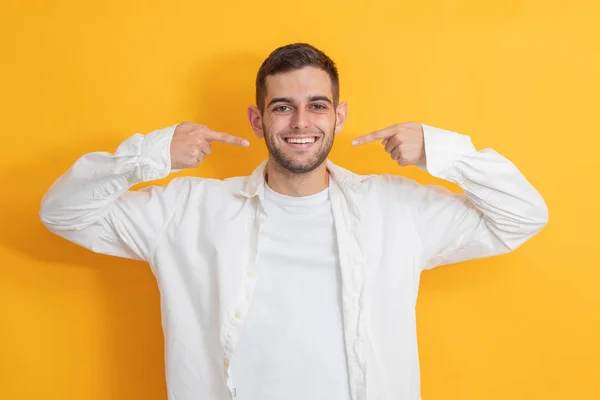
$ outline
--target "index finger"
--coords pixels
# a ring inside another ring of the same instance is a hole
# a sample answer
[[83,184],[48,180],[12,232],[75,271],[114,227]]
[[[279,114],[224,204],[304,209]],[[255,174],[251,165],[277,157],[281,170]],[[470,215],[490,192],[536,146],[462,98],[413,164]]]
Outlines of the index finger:
[[352,145],[359,145],[377,141],[382,139],[386,139],[393,136],[393,132],[390,128],[385,128],[380,130],[374,131],[366,135],[357,138],[352,141]]
[[246,140],[242,138],[235,136],[222,132],[215,131],[209,130],[205,138],[212,141],[216,141],[228,144],[238,145],[239,146],[248,147],[250,143]]

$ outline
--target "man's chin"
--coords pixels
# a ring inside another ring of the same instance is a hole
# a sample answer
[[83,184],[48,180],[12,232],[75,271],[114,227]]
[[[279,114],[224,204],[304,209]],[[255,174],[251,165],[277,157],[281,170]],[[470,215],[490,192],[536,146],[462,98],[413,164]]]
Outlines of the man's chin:
[[299,175],[308,173],[312,171],[318,167],[315,161],[302,162],[287,160],[279,160],[275,159],[277,165],[282,169],[291,173]]
[[309,162],[290,163],[283,167],[287,169],[287,170],[293,173],[298,174],[305,174],[311,172],[316,169],[322,164],[315,160],[312,160]]
[[305,174],[311,172],[323,164],[327,157],[317,151],[313,152],[295,153],[289,153],[282,149],[278,149],[278,151],[269,152],[270,156],[269,158],[282,169],[294,174],[299,175]]

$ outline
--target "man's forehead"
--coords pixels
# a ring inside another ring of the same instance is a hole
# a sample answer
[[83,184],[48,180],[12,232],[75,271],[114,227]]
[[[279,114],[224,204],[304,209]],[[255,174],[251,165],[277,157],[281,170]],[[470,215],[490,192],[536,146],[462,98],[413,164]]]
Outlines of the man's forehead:
[[328,74],[321,69],[313,67],[306,67],[301,69],[278,74],[270,75],[266,78],[267,99],[275,97],[285,97],[292,98],[298,101],[307,100],[316,96],[325,96],[331,99],[332,95],[331,80]]

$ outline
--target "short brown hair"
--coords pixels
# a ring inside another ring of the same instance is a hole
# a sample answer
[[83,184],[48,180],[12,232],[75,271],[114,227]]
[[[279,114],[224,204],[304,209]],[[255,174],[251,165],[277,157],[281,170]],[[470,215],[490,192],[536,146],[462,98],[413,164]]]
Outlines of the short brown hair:
[[320,68],[330,76],[334,107],[337,107],[339,100],[339,78],[337,69],[335,64],[325,53],[311,45],[304,43],[295,43],[280,47],[273,51],[263,63],[258,72],[256,80],[256,98],[257,106],[262,114],[264,111],[264,105],[266,94],[266,80],[267,76],[287,72],[304,68],[310,66]]

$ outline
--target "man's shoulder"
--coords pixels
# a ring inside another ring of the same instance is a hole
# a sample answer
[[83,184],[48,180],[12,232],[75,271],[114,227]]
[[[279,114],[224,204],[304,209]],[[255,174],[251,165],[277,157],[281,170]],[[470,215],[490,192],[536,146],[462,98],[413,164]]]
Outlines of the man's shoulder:
[[194,194],[223,196],[223,195],[239,193],[245,185],[250,176],[238,176],[223,178],[212,178],[192,176],[176,177],[170,180],[165,187],[167,191],[175,192],[179,195]]
[[405,188],[409,189],[418,186],[422,186],[416,180],[405,176],[388,173],[363,173],[355,172],[345,168],[336,165],[332,169],[336,175],[337,180],[343,185],[359,190],[368,190],[378,188]]

